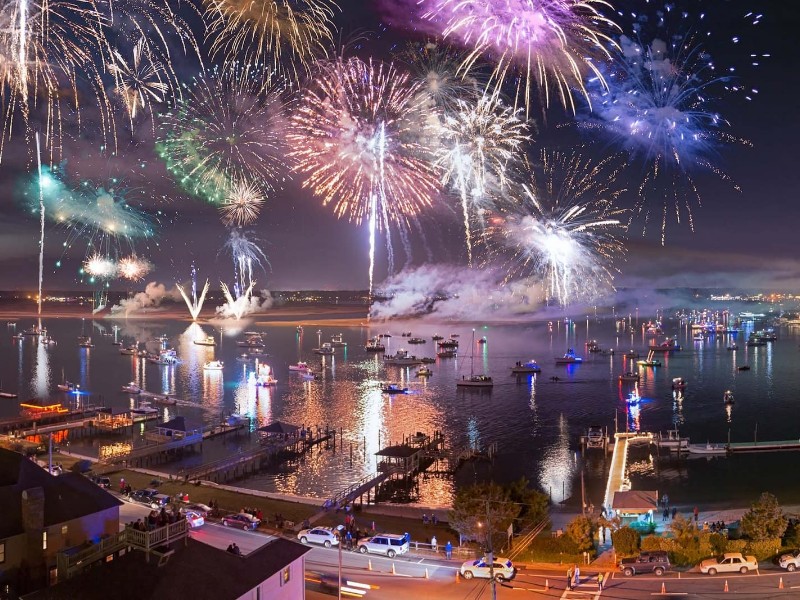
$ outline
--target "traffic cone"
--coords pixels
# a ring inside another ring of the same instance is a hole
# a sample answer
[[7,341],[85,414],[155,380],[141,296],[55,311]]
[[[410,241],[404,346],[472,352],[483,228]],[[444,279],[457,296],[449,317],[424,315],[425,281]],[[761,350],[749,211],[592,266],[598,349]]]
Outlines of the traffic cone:
[[370,560],[369,558],[367,568],[368,571],[372,571],[373,570],[371,562],[371,558]]
[[393,561],[391,569],[391,573],[392,575],[396,575],[395,563]]
[[425,568],[425,573],[424,577],[425,579],[429,579],[429,573],[427,568]]
[[545,585],[544,590],[547,591],[549,590],[549,581],[547,578],[545,581]]
[[729,592],[729,589],[727,580],[725,580],[724,590],[722,591],[726,592]]
[[784,583],[782,577],[780,577],[779,582],[778,590],[779,589],[784,589]]
[[666,594],[666,589],[665,584],[666,583],[662,582],[661,591],[660,593],[662,594]]
[[457,569],[455,573],[456,579],[455,578],[456,584],[460,583],[460,571],[458,570]]

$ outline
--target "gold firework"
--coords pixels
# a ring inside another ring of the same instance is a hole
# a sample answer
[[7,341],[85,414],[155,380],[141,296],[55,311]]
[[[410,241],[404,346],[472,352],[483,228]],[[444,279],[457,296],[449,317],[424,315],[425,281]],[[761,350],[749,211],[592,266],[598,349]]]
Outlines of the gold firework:
[[259,188],[251,182],[242,180],[234,183],[228,192],[219,209],[222,222],[227,226],[241,226],[249,224],[257,218],[264,203],[264,198]]

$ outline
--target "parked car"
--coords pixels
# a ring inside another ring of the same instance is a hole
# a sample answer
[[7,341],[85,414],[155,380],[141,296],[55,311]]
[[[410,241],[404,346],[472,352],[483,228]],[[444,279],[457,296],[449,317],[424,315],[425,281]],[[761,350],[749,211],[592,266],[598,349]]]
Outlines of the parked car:
[[314,528],[301,530],[296,537],[304,544],[312,543],[324,545],[327,549],[333,545],[338,545],[339,541],[338,537],[332,528],[328,527],[316,527]]
[[172,500],[170,496],[163,494],[154,494],[151,498],[151,502],[150,504],[152,508],[157,509],[165,508],[169,505]]
[[653,573],[658,576],[662,575],[671,568],[667,551],[651,551],[649,552],[642,552],[636,557],[621,559],[619,566],[620,570],[624,575],[629,577],[637,574],[646,573]]
[[490,579],[493,571],[495,580],[500,581],[511,580],[516,575],[516,569],[513,564],[509,559],[501,557],[495,557],[491,564],[488,561],[488,557],[484,557],[477,560],[464,562],[460,569],[461,575],[466,579],[470,579],[474,577]]
[[718,573],[737,572],[744,574],[750,570],[754,570],[758,569],[758,562],[754,556],[748,556],[744,557],[741,553],[726,553],[721,556],[705,560],[701,562],[700,567],[701,572],[713,575]]
[[184,512],[185,517],[190,528],[194,529],[200,527],[204,525],[205,519],[199,512],[188,510]]
[[103,476],[92,476],[90,479],[91,481],[101,487],[106,489],[110,489],[111,485],[111,481],[109,477]]
[[407,553],[409,549],[409,541],[407,535],[389,534],[380,534],[368,538],[360,539],[357,545],[358,551],[362,553],[368,553],[382,554],[392,558],[397,555]]
[[238,527],[245,530],[249,529],[253,530],[257,528],[260,522],[260,520],[253,516],[247,513],[234,513],[225,516],[222,520],[222,524],[227,527]]
[[800,550],[795,550],[791,552],[783,555],[779,559],[778,563],[780,567],[789,571],[792,572],[796,570],[800,567]]
[[144,504],[150,506],[152,502],[152,498],[158,493],[157,490],[150,488],[133,491],[128,497],[128,499],[133,502]]

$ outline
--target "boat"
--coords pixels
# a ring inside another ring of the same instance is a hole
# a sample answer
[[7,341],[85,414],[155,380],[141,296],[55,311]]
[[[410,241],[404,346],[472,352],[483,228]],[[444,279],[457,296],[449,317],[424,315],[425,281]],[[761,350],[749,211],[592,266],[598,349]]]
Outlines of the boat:
[[727,349],[729,351],[734,351],[739,349],[738,345],[735,343],[733,343],[729,345],[728,344]]
[[68,413],[69,409],[65,407],[60,403],[49,404],[45,404],[41,401],[31,400],[31,401],[20,403],[21,414],[22,416],[35,417],[43,415],[54,415]]
[[331,343],[325,342],[318,348],[313,349],[313,353],[321,355],[333,355],[335,350]]
[[457,349],[460,343],[456,340],[445,340],[447,341],[442,341],[438,343],[438,347],[442,349],[454,348]]
[[599,344],[596,340],[590,340],[592,341],[587,341],[585,345],[587,349],[588,352],[593,353],[598,353],[602,351],[602,350]]
[[662,366],[661,361],[654,358],[654,351],[651,350],[648,354],[646,359],[637,361],[637,365],[647,367],[658,367]]
[[332,336],[330,342],[333,347],[346,347],[347,343],[343,339],[343,333],[339,333]]
[[14,399],[18,397],[18,394],[9,392],[1,391],[0,392],[0,398]]
[[194,340],[193,342],[195,345],[206,346],[216,346],[216,341],[215,337],[211,336],[207,336],[206,338]]
[[153,364],[156,364],[164,366],[171,366],[179,363],[175,349],[166,349],[160,351],[159,355],[151,355],[147,357],[147,361]]
[[427,377],[432,376],[433,373],[431,369],[423,366],[417,370],[416,375],[418,377]]
[[14,341],[19,341],[23,340],[25,336],[22,334],[14,334],[16,335],[12,335],[11,339]]
[[541,369],[535,360],[530,360],[524,363],[518,361],[511,369],[512,374],[525,374],[540,373]]
[[173,406],[177,404],[177,399],[173,398],[166,394],[162,396],[158,395],[151,396],[151,401],[157,404],[164,405]]
[[455,358],[457,355],[457,351],[452,349],[445,349],[438,352],[437,353],[437,357],[442,358]]
[[411,366],[421,364],[422,361],[413,355],[410,355],[408,351],[404,349],[398,349],[393,356],[384,356],[384,364],[398,366]]
[[626,399],[626,404],[634,406],[639,405],[642,399],[640,395],[637,386],[629,395]]
[[[471,352],[470,357],[470,373],[469,377],[463,375],[461,380],[456,381],[456,387],[470,387],[489,388],[493,387],[493,378],[485,374],[480,374],[476,375],[474,372],[474,352]],[[475,344],[475,333],[473,329],[472,336],[472,342],[471,349],[473,349]]]
[[588,428],[586,439],[586,445],[590,448],[601,448],[605,446],[606,437],[603,428],[598,425],[593,425]]
[[207,361],[203,366],[203,369],[207,371],[219,371],[223,370],[224,366],[224,362],[217,360]]
[[300,325],[299,324],[296,328],[296,332],[300,334],[304,333],[303,332],[303,327]]
[[450,339],[454,339],[460,337],[460,334],[456,333],[452,333],[451,335],[450,333]]
[[237,362],[249,362],[253,361],[257,357],[255,357],[250,354],[246,353],[243,353],[236,357]]
[[130,413],[133,415],[152,415],[158,413],[158,409],[146,401],[141,401],[137,407],[130,409]]
[[659,344],[652,344],[648,347],[650,351],[655,351],[668,352],[681,350],[681,347],[674,338],[667,338],[665,341]]
[[379,338],[390,338],[393,336],[389,333],[383,333],[378,335]]
[[428,341],[423,338],[413,337],[408,340],[409,345],[410,344],[423,344],[428,343],[426,342]]
[[90,348],[94,347],[91,337],[88,337],[80,341],[78,345],[83,348]]
[[294,364],[288,366],[289,371],[303,372],[307,372],[311,370],[310,366],[306,362],[300,361]]
[[56,386],[58,390],[64,392],[74,392],[80,390],[80,385],[68,381],[64,381]]
[[243,341],[237,341],[237,346],[241,347],[252,348],[260,348],[266,345],[263,340],[262,336],[259,334],[253,334],[255,335],[250,335]]
[[672,451],[683,451],[688,450],[689,444],[689,437],[681,437],[677,429],[666,431],[666,434],[658,433],[655,440],[655,444],[660,448],[666,448]]
[[640,379],[640,375],[636,372],[629,371],[619,375],[618,380],[622,382],[638,382]]
[[411,337],[412,335],[412,333],[410,332],[402,332],[401,335],[403,337]]
[[428,364],[432,364],[436,362],[436,359],[432,357],[421,357],[420,359],[421,363]]
[[686,388],[687,384],[686,380],[682,377],[675,377],[672,381],[672,390],[682,390]]
[[384,384],[381,388],[382,393],[387,394],[405,394],[409,389],[405,387],[401,387],[399,384],[391,383],[387,383],[389,384]]
[[40,337],[39,340],[41,344],[50,345],[54,345],[58,342],[51,337],[46,335]]
[[117,346],[122,346],[122,342],[120,341],[112,341],[112,345]]
[[731,390],[727,390],[723,395],[723,403],[726,404],[731,404],[735,403],[735,400],[734,395]]
[[748,371],[752,368],[748,365],[740,365],[742,366],[738,366],[737,369],[739,371]]
[[138,353],[139,349],[137,344],[136,344],[123,348],[120,349],[119,352],[122,355],[135,355]]
[[481,338],[476,342],[479,344],[486,344],[488,341],[486,337],[485,336]]
[[46,335],[46,328],[40,328],[36,326],[31,327],[26,329],[22,331],[22,335],[27,336],[33,336]]
[[432,337],[432,340],[435,341],[440,341],[444,339],[444,337],[438,334],[434,334]]
[[127,384],[122,386],[121,391],[132,394],[139,394],[143,391],[141,387],[139,387],[136,383],[132,381]]
[[367,341],[364,349],[368,352],[385,352],[386,348],[384,344],[381,342],[380,338],[372,338]]
[[578,364],[582,362],[582,357],[576,356],[573,348],[569,348],[567,352],[560,358],[557,357],[555,360],[555,365],[561,365]]
[[267,387],[277,385],[278,381],[272,374],[272,370],[269,365],[261,363],[256,363],[255,384],[258,386]]
[[721,444],[714,444],[708,443],[704,445],[698,444],[688,444],[688,451],[690,454],[711,455],[719,455],[726,454],[728,450],[728,446]]
[[702,333],[700,333],[695,335],[694,334],[693,339],[695,341],[705,341],[705,335]]

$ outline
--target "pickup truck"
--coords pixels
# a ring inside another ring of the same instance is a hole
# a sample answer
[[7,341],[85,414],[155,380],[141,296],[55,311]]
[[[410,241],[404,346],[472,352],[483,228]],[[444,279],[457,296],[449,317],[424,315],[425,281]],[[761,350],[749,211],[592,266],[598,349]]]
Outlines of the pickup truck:
[[780,567],[789,571],[792,572],[796,570],[800,567],[800,550],[796,550],[790,553],[783,554],[780,558],[778,563]]
[[666,551],[654,551],[646,552],[642,551],[637,557],[625,558],[620,561],[619,568],[622,573],[627,577],[643,573],[654,574],[660,576],[670,569],[671,565]]
[[758,570],[758,562],[754,556],[744,556],[740,553],[726,553],[721,556],[705,560],[701,562],[700,567],[701,572],[713,575],[720,573],[739,572],[744,574],[751,570]]

